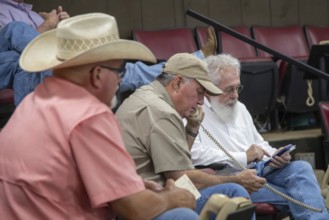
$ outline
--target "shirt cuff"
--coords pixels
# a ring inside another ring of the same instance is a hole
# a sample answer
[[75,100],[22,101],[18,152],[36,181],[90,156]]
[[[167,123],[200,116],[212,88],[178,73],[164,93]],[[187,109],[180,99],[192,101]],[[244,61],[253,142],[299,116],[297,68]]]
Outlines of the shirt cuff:
[[195,51],[193,54],[193,55],[202,60],[205,60],[205,57],[201,50],[197,50],[199,51]]

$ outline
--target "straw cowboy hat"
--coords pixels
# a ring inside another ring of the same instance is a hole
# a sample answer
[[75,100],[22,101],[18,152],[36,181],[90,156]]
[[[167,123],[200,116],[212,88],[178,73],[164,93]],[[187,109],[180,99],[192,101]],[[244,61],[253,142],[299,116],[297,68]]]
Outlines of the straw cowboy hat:
[[72,17],[61,21],[56,29],[43,33],[31,41],[24,50],[19,61],[21,68],[30,72],[37,72],[47,70],[81,65],[117,59],[140,60],[156,63],[156,59],[151,51],[147,47],[140,43],[135,41],[119,39],[119,34],[116,21],[114,17],[107,14],[99,13],[91,13]]

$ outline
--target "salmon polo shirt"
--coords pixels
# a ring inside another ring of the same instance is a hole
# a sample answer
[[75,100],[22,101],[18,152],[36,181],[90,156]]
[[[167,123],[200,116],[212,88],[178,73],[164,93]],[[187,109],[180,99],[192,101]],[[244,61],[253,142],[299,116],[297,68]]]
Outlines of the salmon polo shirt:
[[83,88],[69,82],[56,77],[49,77],[21,102],[7,124],[0,133],[0,213],[1,219],[11,220],[16,219],[32,220],[43,219],[65,220],[70,219],[78,220],[83,219],[107,219],[111,211],[109,203],[114,200],[144,190],[143,180],[136,174],[134,163],[124,146],[119,125],[111,110]]

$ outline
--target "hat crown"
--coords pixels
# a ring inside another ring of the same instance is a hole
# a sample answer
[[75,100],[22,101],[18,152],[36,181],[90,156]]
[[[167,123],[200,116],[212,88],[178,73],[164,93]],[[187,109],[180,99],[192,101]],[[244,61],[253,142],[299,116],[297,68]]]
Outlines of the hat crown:
[[54,69],[65,68],[96,63],[112,60],[138,60],[156,63],[155,55],[144,45],[138,42],[131,40],[120,39],[116,19],[112,16],[102,13],[90,13],[76,16],[63,20],[58,24],[57,28],[43,33],[34,38],[25,48],[21,54],[19,64],[25,71],[34,72],[38,72],[50,69]]
[[67,60],[78,55],[83,52],[102,45],[119,39],[119,34],[117,24],[115,18],[111,16],[99,13],[92,13],[90,14],[81,16],[77,16],[72,19],[64,20],[58,24],[56,36],[58,40],[57,45],[57,58],[60,60]]
[[178,53],[169,58],[167,62],[164,67],[163,72],[170,73],[183,76],[185,77],[194,79],[202,85],[210,95],[218,95],[222,93],[222,91],[213,84],[208,74],[208,69],[207,64],[206,62],[199,59],[193,55],[192,54],[184,53]]
[[171,73],[184,76],[190,78],[208,80],[206,81],[211,81],[209,76],[208,75],[208,70],[206,62],[203,61],[194,56],[194,55],[186,53],[178,53],[169,58],[164,68],[164,72]]

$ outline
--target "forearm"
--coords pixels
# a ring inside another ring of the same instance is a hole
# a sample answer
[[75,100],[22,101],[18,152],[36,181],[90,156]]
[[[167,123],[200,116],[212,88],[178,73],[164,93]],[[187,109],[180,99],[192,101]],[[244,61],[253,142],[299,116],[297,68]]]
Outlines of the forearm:
[[172,204],[168,203],[168,198],[165,194],[161,194],[153,192],[149,190],[145,190],[143,191],[132,195],[115,201],[111,203],[112,208],[118,215],[124,219],[129,220],[140,219],[144,219],[146,220],[151,219],[165,211],[171,209]]
[[187,124],[185,128],[186,134],[186,139],[189,149],[191,150],[192,147],[196,138],[198,135],[199,126],[195,127],[193,127]]
[[230,176],[212,175],[207,173],[202,171],[203,170],[199,170],[195,169],[197,170],[190,170],[186,173],[191,180],[198,189],[202,189],[215,185],[225,183],[239,183],[238,177],[236,176]]
[[186,170],[178,171],[166,172],[165,175],[167,179],[171,178],[175,180],[177,179],[184,174],[186,174],[190,179],[198,190],[202,189],[215,185],[225,183],[240,183],[239,178],[236,176],[230,176],[212,175],[202,171],[202,170],[195,169],[193,170]]

